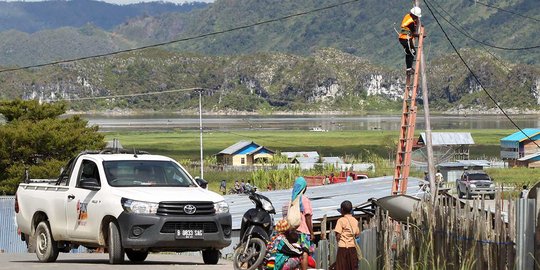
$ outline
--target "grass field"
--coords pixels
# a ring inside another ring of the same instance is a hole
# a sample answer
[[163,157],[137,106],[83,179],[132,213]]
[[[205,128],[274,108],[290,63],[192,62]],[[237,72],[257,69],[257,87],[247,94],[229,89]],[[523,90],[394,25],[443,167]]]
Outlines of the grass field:
[[[317,151],[324,156],[347,156],[351,159],[362,162],[373,162],[372,157],[393,160],[398,136],[398,131],[350,131],[328,132],[286,131],[236,131],[232,132],[216,131],[207,132],[203,133],[204,154],[207,159],[227,147],[241,140],[254,141],[276,151]],[[172,157],[184,164],[199,160],[199,133],[195,131],[146,132],[114,132],[105,134],[107,141],[117,137],[125,148],[143,150]],[[498,158],[500,149],[500,139],[514,132],[514,130],[451,130],[455,132],[471,132],[475,145],[471,147],[471,159],[483,159]],[[513,168],[509,169],[488,169],[488,173],[498,182],[519,187],[523,184],[530,184],[540,181],[540,170],[521,168]],[[250,179],[254,176],[251,172],[216,172],[209,170],[205,170],[205,177],[210,183],[210,189],[217,190],[220,179],[227,179],[229,188],[235,180]],[[392,174],[393,168],[387,163],[378,164],[377,171],[371,175],[372,177]],[[187,166],[193,175],[199,175],[198,169]],[[421,172],[410,172],[414,176],[421,176]]]
[[[213,131],[204,133],[203,137],[204,151],[204,156],[210,156],[241,140],[252,140],[275,151],[317,151],[324,156],[343,156],[347,155],[360,156],[368,154],[376,154],[386,159],[395,149],[395,144],[399,135],[397,131],[350,131],[328,132],[284,131],[237,131],[231,132]],[[125,148],[134,148],[148,151],[152,153],[167,155],[179,160],[189,159],[194,160],[199,160],[199,133],[194,131],[173,131],[169,132],[112,132],[106,134],[106,139],[118,138]],[[471,147],[471,158],[499,157],[499,140],[515,131],[511,130],[475,130],[465,132],[471,132],[476,144]]]

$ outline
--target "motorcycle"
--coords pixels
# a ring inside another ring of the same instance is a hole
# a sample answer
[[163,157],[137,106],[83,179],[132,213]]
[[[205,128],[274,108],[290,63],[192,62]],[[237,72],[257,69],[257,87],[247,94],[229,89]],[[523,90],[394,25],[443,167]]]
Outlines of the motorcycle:
[[252,192],[249,195],[250,200],[255,204],[255,207],[247,210],[242,219],[240,234],[240,242],[235,249],[233,257],[234,270],[254,270],[262,267],[264,262],[267,250],[267,244],[273,231],[274,223],[272,215],[276,213],[271,201],[266,197],[260,194]]

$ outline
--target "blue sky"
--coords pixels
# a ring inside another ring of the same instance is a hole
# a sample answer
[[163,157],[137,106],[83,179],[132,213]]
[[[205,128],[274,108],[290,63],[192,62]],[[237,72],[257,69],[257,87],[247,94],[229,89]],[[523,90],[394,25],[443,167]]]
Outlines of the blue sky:
[[[129,4],[143,2],[153,2],[153,0],[101,0],[101,1],[110,3],[119,4]],[[163,2],[181,3],[190,2],[194,2],[194,0],[164,0]],[[202,2],[208,2],[206,3],[214,2],[214,0],[197,0],[195,1]],[[41,1],[43,0],[24,0],[27,2]],[[19,0],[6,0],[8,1],[21,1]]]

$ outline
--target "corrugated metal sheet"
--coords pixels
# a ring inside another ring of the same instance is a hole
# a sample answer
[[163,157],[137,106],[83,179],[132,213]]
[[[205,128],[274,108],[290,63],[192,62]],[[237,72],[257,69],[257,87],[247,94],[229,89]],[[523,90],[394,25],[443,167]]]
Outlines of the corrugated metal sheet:
[[3,252],[8,253],[22,253],[27,252],[26,248],[26,244],[22,242],[20,237],[17,233],[17,227],[15,218],[14,205],[14,196],[2,196],[0,199],[0,227],[1,225],[0,234],[0,248]]
[[[531,138],[537,136],[535,135],[540,135],[540,129],[532,128],[526,128],[521,130],[523,130],[523,132],[519,131],[512,134],[508,136],[501,139],[501,141],[507,141],[520,142],[526,139],[528,139],[527,136],[528,136],[531,137]],[[525,134],[527,135],[526,137]]]
[[339,157],[321,157],[323,164],[342,164],[345,162]]
[[535,258],[530,254],[534,254],[535,216],[535,201],[532,199],[521,199],[517,201],[516,212],[516,255],[517,261],[516,269],[523,270],[534,268]]
[[232,145],[218,153],[219,154],[233,154],[238,151],[247,146],[255,142],[251,141],[240,141]]
[[[313,219],[321,219],[325,214],[328,216],[336,216],[340,214],[336,211],[343,200],[350,200],[355,206],[364,203],[372,198],[379,198],[387,196],[391,194],[392,176],[373,178],[346,183],[342,183],[308,188],[305,195],[311,200],[313,209]],[[232,224],[233,230],[239,230],[242,216],[246,211],[254,206],[247,195],[234,194],[224,196],[230,207],[232,218]],[[270,199],[276,209],[275,220],[282,219],[282,207],[290,202],[292,189],[262,192],[261,193]],[[419,190],[418,183],[420,179],[416,178],[410,178],[408,184],[408,190],[410,194],[416,194]]]
[[293,162],[301,164],[314,164],[318,162],[319,161],[319,157],[298,157],[294,158]]
[[296,157],[314,157],[319,158],[319,156],[318,152],[314,151],[308,151],[304,152],[283,152],[280,154],[287,156],[288,159],[292,159]]
[[459,160],[457,161],[461,163],[465,165],[463,166],[470,167],[490,167],[490,162],[486,160]]
[[482,167],[484,168],[491,167],[491,162],[486,160],[457,160],[459,161],[441,163],[436,166],[439,168],[454,168],[473,167]]
[[[470,133],[447,132],[432,132],[432,146],[457,145],[471,145],[475,144],[475,143]],[[424,143],[426,140],[425,133],[421,133],[421,139]]]
[[[27,253],[26,243],[21,240],[20,236],[17,231],[17,226],[15,217],[14,206],[14,196],[0,196],[0,249],[2,253]],[[87,249],[81,246],[77,249],[70,251],[73,253],[87,252]]]
[[523,161],[532,160],[536,160],[534,159],[540,157],[540,152],[537,153],[528,155],[527,155],[523,157],[518,159],[518,161]]
[[377,264],[377,233],[375,228],[371,228],[361,232],[359,245],[363,255],[364,260],[359,261],[359,269],[378,269]]
[[273,153],[275,152],[269,149],[264,146],[260,146],[250,151],[243,150],[240,154],[246,154],[251,155],[257,153]]

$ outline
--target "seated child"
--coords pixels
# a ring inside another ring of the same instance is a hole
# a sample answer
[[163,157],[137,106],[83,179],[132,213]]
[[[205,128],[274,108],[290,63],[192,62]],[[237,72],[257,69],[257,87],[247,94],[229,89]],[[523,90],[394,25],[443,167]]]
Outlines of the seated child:
[[297,269],[300,267],[303,257],[307,256],[307,253],[302,250],[296,242],[298,241],[298,235],[295,231],[290,229],[289,223],[285,220],[280,220],[276,225],[276,230],[277,234],[272,238],[271,245],[269,249],[270,258],[269,262],[273,257],[274,261],[274,270],[290,270]]

